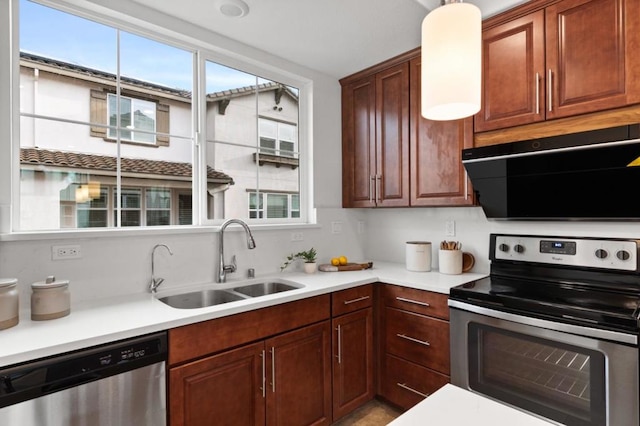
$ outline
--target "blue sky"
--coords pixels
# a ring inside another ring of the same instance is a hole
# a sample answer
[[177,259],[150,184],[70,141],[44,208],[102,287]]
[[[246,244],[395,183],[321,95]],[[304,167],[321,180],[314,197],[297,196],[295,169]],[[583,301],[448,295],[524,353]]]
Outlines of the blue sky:
[[[116,74],[117,36],[117,29],[24,0],[20,0],[20,50],[59,60]],[[192,53],[129,33],[120,31],[121,75],[178,89],[192,91]],[[255,84],[255,76],[213,63],[207,63],[207,93]]]

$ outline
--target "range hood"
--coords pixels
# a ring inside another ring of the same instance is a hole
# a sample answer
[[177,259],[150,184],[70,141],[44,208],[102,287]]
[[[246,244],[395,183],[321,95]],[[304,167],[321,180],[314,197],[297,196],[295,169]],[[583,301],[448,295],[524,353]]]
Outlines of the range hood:
[[471,180],[478,201],[489,219],[518,220],[543,220],[640,221],[640,124],[630,125],[559,136],[467,149],[462,152],[463,163]]

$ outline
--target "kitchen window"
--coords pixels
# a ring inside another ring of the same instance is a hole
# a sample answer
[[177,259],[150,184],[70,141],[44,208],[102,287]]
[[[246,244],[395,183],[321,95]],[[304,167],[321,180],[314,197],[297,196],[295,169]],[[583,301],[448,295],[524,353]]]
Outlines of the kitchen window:
[[[19,170],[12,202],[13,228],[5,231],[43,231],[80,228],[103,228],[214,224],[233,217],[256,221],[269,218],[286,223],[308,221],[306,205],[309,201],[306,167],[310,154],[299,134],[301,123],[299,111],[304,82],[288,75],[277,79],[265,78],[255,73],[261,68],[252,61],[249,72],[222,64],[223,58],[213,55],[214,46],[208,50],[187,40],[153,32],[150,25],[133,21],[126,16],[104,18],[90,10],[65,4],[64,11],[56,9],[57,0],[46,2],[47,6],[28,0],[9,0],[20,13],[17,20],[19,50],[11,59],[19,62],[19,82],[12,110],[16,116],[13,144],[19,155]],[[277,193],[296,193],[295,202],[290,196],[270,200],[273,213],[259,214],[257,208],[250,212],[247,190],[259,191],[266,185]],[[75,199],[72,193],[76,188],[85,187],[89,181],[101,181],[100,198]],[[3,166],[9,167],[10,155],[2,155]],[[2,36],[13,36],[9,28],[1,28]],[[204,143],[196,148],[196,134]],[[202,120],[197,134],[193,126]],[[285,160],[269,159],[267,153]],[[68,37],[72,32],[84,37]],[[2,4],[3,12],[12,8]]]

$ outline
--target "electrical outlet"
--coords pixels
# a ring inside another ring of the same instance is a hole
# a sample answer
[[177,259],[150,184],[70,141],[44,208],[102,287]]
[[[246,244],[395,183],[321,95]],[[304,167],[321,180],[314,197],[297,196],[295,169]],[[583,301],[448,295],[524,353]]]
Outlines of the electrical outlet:
[[52,260],[58,260],[77,259],[82,257],[81,249],[81,245],[67,245],[63,246],[52,246],[51,251],[52,249]]
[[446,223],[446,231],[445,229],[446,236],[455,236],[456,234],[455,225],[455,221],[453,220],[448,220]]
[[337,221],[335,222],[331,222],[331,232],[334,234],[341,234],[342,232],[342,222]]
[[293,232],[291,235],[291,241],[303,241],[304,239],[304,237],[303,232]]

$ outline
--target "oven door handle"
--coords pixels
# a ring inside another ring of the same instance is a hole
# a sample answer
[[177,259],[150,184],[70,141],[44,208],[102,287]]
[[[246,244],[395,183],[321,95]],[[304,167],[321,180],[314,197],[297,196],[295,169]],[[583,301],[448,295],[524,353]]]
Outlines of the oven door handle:
[[638,344],[638,336],[631,334],[576,325],[557,322],[505,312],[474,305],[460,301],[449,299],[448,304],[450,308],[455,308],[466,311],[499,319],[510,321],[515,323],[557,331],[569,333],[580,336],[609,340],[621,343],[636,345]]

